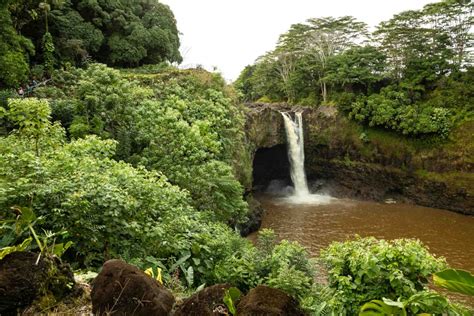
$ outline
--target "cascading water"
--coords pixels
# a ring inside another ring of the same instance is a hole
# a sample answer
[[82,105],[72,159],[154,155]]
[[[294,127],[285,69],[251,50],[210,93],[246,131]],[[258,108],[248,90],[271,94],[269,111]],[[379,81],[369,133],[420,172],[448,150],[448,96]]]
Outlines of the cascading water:
[[284,122],[288,146],[288,153],[290,164],[290,170],[291,176],[294,186],[294,195],[289,198],[290,202],[299,203],[325,204],[330,202],[332,198],[330,196],[315,194],[310,194],[308,187],[304,166],[304,137],[302,112],[296,112],[294,121],[288,112],[281,112]]
[[288,145],[288,153],[291,169],[291,178],[294,184],[295,195],[301,197],[309,195],[309,193],[304,166],[304,142],[302,112],[295,112],[295,119],[293,120],[290,114],[286,112],[282,112],[282,116],[283,116]]

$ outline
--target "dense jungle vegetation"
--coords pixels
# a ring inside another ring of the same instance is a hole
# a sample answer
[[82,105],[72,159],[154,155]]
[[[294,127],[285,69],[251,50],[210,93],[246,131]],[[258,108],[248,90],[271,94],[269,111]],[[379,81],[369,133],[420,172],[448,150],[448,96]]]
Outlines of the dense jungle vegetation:
[[427,5],[421,10],[405,11],[379,24],[372,33],[366,24],[348,16],[336,18],[332,17],[315,18],[291,26],[288,32],[281,35],[275,49],[260,57],[254,65],[247,66],[242,72],[236,83],[245,101],[287,102],[306,105],[322,104],[335,106],[354,120],[366,125],[391,130],[401,134],[416,137],[429,135],[446,138],[451,128],[473,118],[473,90],[474,81],[472,63],[472,15],[473,5],[471,1],[446,0]]
[[[404,12],[383,23],[369,36],[366,25],[350,17],[313,19],[293,26],[280,40],[276,49],[245,69],[236,84],[239,92],[227,84],[220,75],[199,69],[179,70],[170,64],[181,61],[177,24],[169,7],[157,1],[106,0],[92,1],[79,0],[15,1],[1,0],[0,8],[0,260],[9,252],[26,249],[47,254],[59,254],[77,270],[96,270],[109,258],[120,258],[143,269],[151,267],[161,269],[165,286],[182,295],[188,295],[205,285],[227,282],[244,292],[261,283],[281,289],[293,296],[307,312],[315,315],[356,314],[365,303],[385,298],[384,304],[393,312],[467,314],[467,310],[428,288],[428,278],[447,267],[444,259],[435,257],[417,240],[386,241],[359,237],[343,243],[333,243],[314,260],[299,243],[284,240],[278,243],[273,231],[261,230],[256,245],[241,237],[238,230],[247,219],[249,210],[245,189],[252,185],[251,158],[244,132],[244,109],[239,99],[285,101],[301,104],[335,104],[355,120],[374,126],[381,126],[409,135],[434,134],[445,137],[453,124],[472,119],[473,79],[471,48],[472,6],[471,2],[446,0],[426,7],[421,11]],[[322,266],[327,273],[327,282],[320,283],[315,276],[322,275]],[[18,87],[28,85],[23,94],[19,96]]]

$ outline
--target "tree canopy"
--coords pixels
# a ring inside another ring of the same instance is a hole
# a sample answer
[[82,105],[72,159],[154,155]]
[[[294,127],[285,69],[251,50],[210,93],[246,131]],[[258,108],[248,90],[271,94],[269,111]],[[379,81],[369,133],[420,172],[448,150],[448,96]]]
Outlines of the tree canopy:
[[[314,18],[291,26],[287,32],[281,35],[274,49],[258,59],[255,64],[246,67],[234,85],[242,92],[244,101],[284,101],[306,105],[335,105],[355,119],[365,124],[387,128],[412,136],[423,135],[435,135],[446,137],[452,124],[459,118],[453,107],[466,109],[458,113],[472,112],[472,99],[461,104],[452,98],[447,98],[441,102],[438,97],[435,108],[430,100],[433,95],[440,95],[439,91],[444,90],[445,82],[470,77],[468,73],[472,72],[473,22],[473,5],[471,1],[444,0],[440,2],[426,5],[423,9],[407,11],[394,15],[390,20],[381,22],[373,32],[369,34],[367,25],[350,16]],[[472,90],[473,81],[462,81],[463,91]]]
[[0,49],[2,69],[11,69],[7,74],[1,73],[0,85],[13,87],[25,82],[29,75],[29,65],[42,65],[42,70],[49,74],[53,69],[67,64],[80,65],[92,59],[112,66],[125,67],[134,67],[146,64],[156,64],[161,62],[180,63],[182,59],[179,50],[180,42],[175,17],[168,6],[156,0],[142,0],[138,1],[124,0],[79,1],[63,0],[20,0],[18,1],[3,1],[0,10],[1,45]]

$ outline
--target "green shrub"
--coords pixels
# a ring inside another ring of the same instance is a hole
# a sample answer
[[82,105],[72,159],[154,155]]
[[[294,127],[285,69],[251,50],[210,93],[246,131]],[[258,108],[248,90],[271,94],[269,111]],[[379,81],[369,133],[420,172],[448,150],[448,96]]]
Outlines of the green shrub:
[[419,135],[437,135],[442,138],[446,139],[452,126],[451,121],[451,113],[448,109],[441,107],[433,107],[424,103],[411,103],[406,92],[398,91],[392,87],[383,88],[380,94],[373,94],[368,97],[359,97],[356,101],[352,103],[349,117],[361,122],[365,122],[370,126],[377,126],[391,129],[406,135],[416,136]]
[[265,284],[276,288],[280,288],[296,298],[303,298],[309,291],[313,283],[314,273],[313,265],[308,258],[308,254],[302,246],[295,242],[291,242],[284,240],[278,244],[275,241],[275,236],[272,230],[263,230],[261,235],[259,235],[257,248],[252,247],[248,248],[243,248],[221,261],[216,265],[214,282],[227,282],[236,286],[245,291],[259,284]]
[[359,237],[354,240],[343,242],[334,242],[326,249],[321,252],[321,259],[328,271],[330,287],[336,289],[336,295],[348,312],[356,313],[362,304],[371,300],[385,297],[394,300],[400,298],[405,299],[420,291],[426,290],[427,278],[432,274],[443,269],[446,265],[444,259],[438,259],[432,256],[419,240],[398,239],[393,241],[379,240],[372,237],[364,238]]
[[426,290],[416,293],[404,301],[400,300],[395,301],[385,298],[381,300],[373,300],[361,306],[359,316],[395,315],[457,315],[472,315],[465,307],[456,304],[452,304],[447,298],[435,292]]
[[29,70],[29,66],[22,52],[15,52],[11,51],[1,55],[0,58],[0,81],[4,83],[7,87],[17,87],[27,81],[28,77]]
[[92,136],[65,144],[64,131],[59,126],[51,124],[48,120],[50,111],[47,102],[34,99],[17,99],[10,103],[9,118],[19,127],[18,131],[0,139],[0,161],[2,165],[0,187],[1,194],[0,209],[7,209],[14,205],[21,207],[31,207],[35,213],[43,217],[42,228],[60,232],[65,227],[74,241],[73,249],[78,260],[87,265],[100,265],[105,258],[119,256],[126,258],[131,258],[155,253],[155,244],[163,228],[158,225],[168,213],[178,216],[187,214],[192,210],[187,194],[176,187],[169,184],[162,175],[109,159],[115,152],[115,141],[104,141]]

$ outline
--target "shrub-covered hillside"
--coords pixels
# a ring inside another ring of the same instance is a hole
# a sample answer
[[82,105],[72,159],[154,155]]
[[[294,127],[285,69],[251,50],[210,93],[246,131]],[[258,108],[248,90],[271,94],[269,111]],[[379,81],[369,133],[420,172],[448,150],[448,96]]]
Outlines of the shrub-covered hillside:
[[[288,299],[293,310],[312,315],[352,315],[365,310],[366,315],[403,315],[430,314],[469,315],[468,311],[428,288],[430,276],[448,267],[444,259],[433,256],[418,240],[377,240],[371,237],[333,243],[313,260],[299,243],[280,239],[272,230],[262,229],[254,243],[240,236],[239,227],[244,227],[249,215],[249,192],[243,192],[252,186],[252,144],[246,144],[244,110],[238,97],[311,104],[336,104],[354,120],[412,135],[446,136],[453,124],[458,124],[456,135],[472,127],[472,68],[470,64],[471,2],[448,0],[428,6],[423,10],[403,13],[384,23],[374,34],[379,42],[366,42],[366,26],[349,17],[313,19],[294,26],[282,36],[277,49],[243,71],[234,91],[219,74],[197,69],[179,70],[171,64],[181,61],[177,24],[169,7],[156,0],[0,0],[0,314],[81,314],[91,310],[90,284],[82,282],[97,275],[106,260],[119,259],[136,274],[146,278],[137,287],[140,291],[149,286],[169,294],[169,316],[186,304],[182,300],[207,286],[221,284],[224,295],[212,297],[213,311],[227,315],[239,313],[239,290],[247,296],[261,284],[284,291],[270,291]],[[350,139],[357,134],[355,145],[377,139],[388,152],[399,151],[388,135],[366,133],[348,123],[336,127]],[[121,297],[128,283],[104,282],[119,290],[119,295],[111,295],[110,314],[128,301],[134,312],[149,303],[136,296]],[[472,287],[464,279],[453,287],[468,294]],[[439,277],[450,288],[450,270]],[[451,151],[471,145],[463,139]],[[278,305],[274,297],[267,297],[267,305]],[[329,136],[319,133],[321,144]]]

